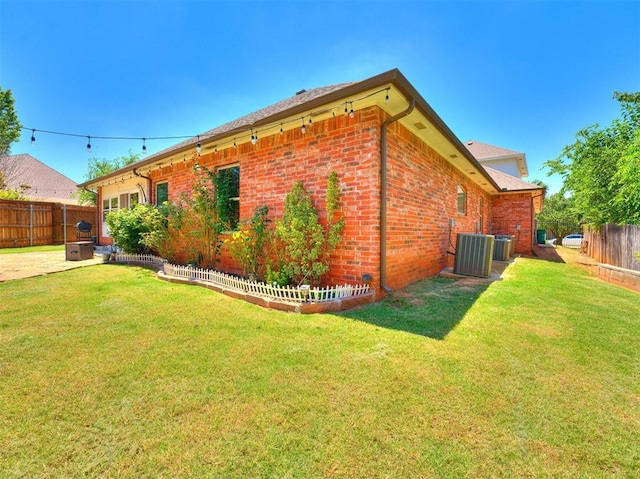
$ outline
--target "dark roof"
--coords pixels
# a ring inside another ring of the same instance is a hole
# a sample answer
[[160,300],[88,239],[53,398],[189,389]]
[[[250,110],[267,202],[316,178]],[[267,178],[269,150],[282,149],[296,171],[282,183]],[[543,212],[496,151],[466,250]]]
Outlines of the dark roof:
[[249,128],[258,126],[264,123],[280,113],[287,111],[308,103],[313,100],[343,89],[354,83],[351,82],[316,88],[306,91],[299,92],[295,95],[254,112],[248,114],[212,129],[196,137],[184,141],[159,152],[148,158],[160,157],[171,152],[195,145],[198,140],[202,142],[211,138],[217,137],[235,132],[244,132]]
[[24,192],[24,196],[34,200],[57,202],[76,204],[77,200],[71,198],[71,194],[77,190],[76,182],[62,174],[28,154],[16,154],[18,155],[3,156],[0,160],[0,168],[6,173],[7,188],[20,190],[23,185],[30,186]]
[[480,173],[493,188],[498,189],[498,185],[483,169],[479,162],[464,146],[444,122],[397,68],[361,81],[343,83],[301,91],[293,96],[252,113],[246,115],[161,151],[106,175],[83,183],[77,186],[87,187],[113,177],[116,177],[164,160],[170,156],[193,150],[197,143],[212,142],[235,135],[246,135],[250,128],[257,129],[300,114],[304,114],[332,103],[356,96],[376,88],[383,88],[387,85],[393,85],[408,101],[415,100],[415,110],[424,116],[442,136],[446,138],[473,168]]

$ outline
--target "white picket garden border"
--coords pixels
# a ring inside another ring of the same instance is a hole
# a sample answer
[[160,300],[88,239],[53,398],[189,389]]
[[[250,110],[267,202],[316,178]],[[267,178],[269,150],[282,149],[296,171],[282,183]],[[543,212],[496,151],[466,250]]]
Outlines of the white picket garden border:
[[300,304],[310,302],[317,303],[328,302],[368,293],[370,289],[369,284],[329,286],[322,288],[302,288],[272,284],[248,280],[217,271],[188,266],[170,264],[165,260],[155,255],[141,255],[118,253],[114,256],[116,262],[128,262],[150,264],[163,268],[163,272],[167,276],[212,284],[222,288],[267,298],[273,300]]

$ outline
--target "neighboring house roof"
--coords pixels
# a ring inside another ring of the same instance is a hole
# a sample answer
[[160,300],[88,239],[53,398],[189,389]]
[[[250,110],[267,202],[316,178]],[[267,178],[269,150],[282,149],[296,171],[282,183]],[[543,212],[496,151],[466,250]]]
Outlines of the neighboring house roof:
[[391,116],[404,115],[397,120],[485,190],[494,193],[499,192],[499,187],[485,171],[480,164],[424,99],[398,70],[394,69],[359,82],[344,83],[302,91],[291,97],[222,125],[129,165],[105,176],[82,183],[80,187],[97,187],[120,177],[136,173],[140,170],[160,167],[182,160],[184,156],[193,154],[196,145],[201,144],[203,153],[231,146],[236,143],[247,143],[255,132],[260,137],[276,134],[280,129],[300,128],[301,122],[321,120],[329,117],[344,108],[360,109],[375,105],[385,110]]
[[8,188],[22,190],[24,186],[29,186],[24,191],[23,195],[33,200],[62,203],[69,204],[78,204],[77,200],[72,198],[71,194],[77,190],[76,182],[67,177],[28,154],[20,154],[16,155],[3,156],[0,162],[0,167],[5,173]]
[[493,162],[498,162],[511,159],[517,164],[517,169],[521,177],[525,177],[528,176],[528,170],[526,162],[526,157],[524,153],[472,140],[463,142],[466,147],[481,164],[490,164]]

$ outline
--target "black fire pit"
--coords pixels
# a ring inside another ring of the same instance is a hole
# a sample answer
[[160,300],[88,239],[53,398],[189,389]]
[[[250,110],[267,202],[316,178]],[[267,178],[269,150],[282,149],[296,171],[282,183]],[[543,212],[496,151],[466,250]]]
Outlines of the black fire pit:
[[92,238],[91,234],[92,230],[92,224],[83,220],[76,224],[77,238],[78,241],[83,238],[91,240]]

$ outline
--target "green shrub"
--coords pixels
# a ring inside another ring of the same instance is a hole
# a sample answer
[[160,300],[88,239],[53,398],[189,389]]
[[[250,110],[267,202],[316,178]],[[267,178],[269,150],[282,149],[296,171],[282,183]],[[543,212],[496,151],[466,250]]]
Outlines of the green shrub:
[[252,217],[249,221],[242,225],[240,229],[232,234],[230,238],[225,240],[225,245],[232,257],[239,265],[243,272],[243,276],[256,280],[261,276],[264,262],[266,243],[270,235],[267,216],[269,210],[267,206],[261,206],[256,209]]
[[286,279],[298,284],[307,282],[316,285],[329,270],[330,255],[341,240],[341,233],[344,227],[344,219],[334,219],[339,207],[339,184],[337,174],[333,171],[328,179],[326,202],[327,218],[327,224],[325,229],[320,223],[319,216],[309,194],[300,181],[294,183],[291,192],[286,196],[283,217],[276,222],[275,235],[277,240],[280,244],[276,246],[277,260],[268,270],[280,285]]
[[105,220],[109,229],[110,234],[113,239],[115,246],[127,253],[134,254],[155,253],[148,246],[144,238],[159,229],[166,220],[162,213],[155,206],[144,204],[138,204],[129,209],[123,209],[110,213]]

